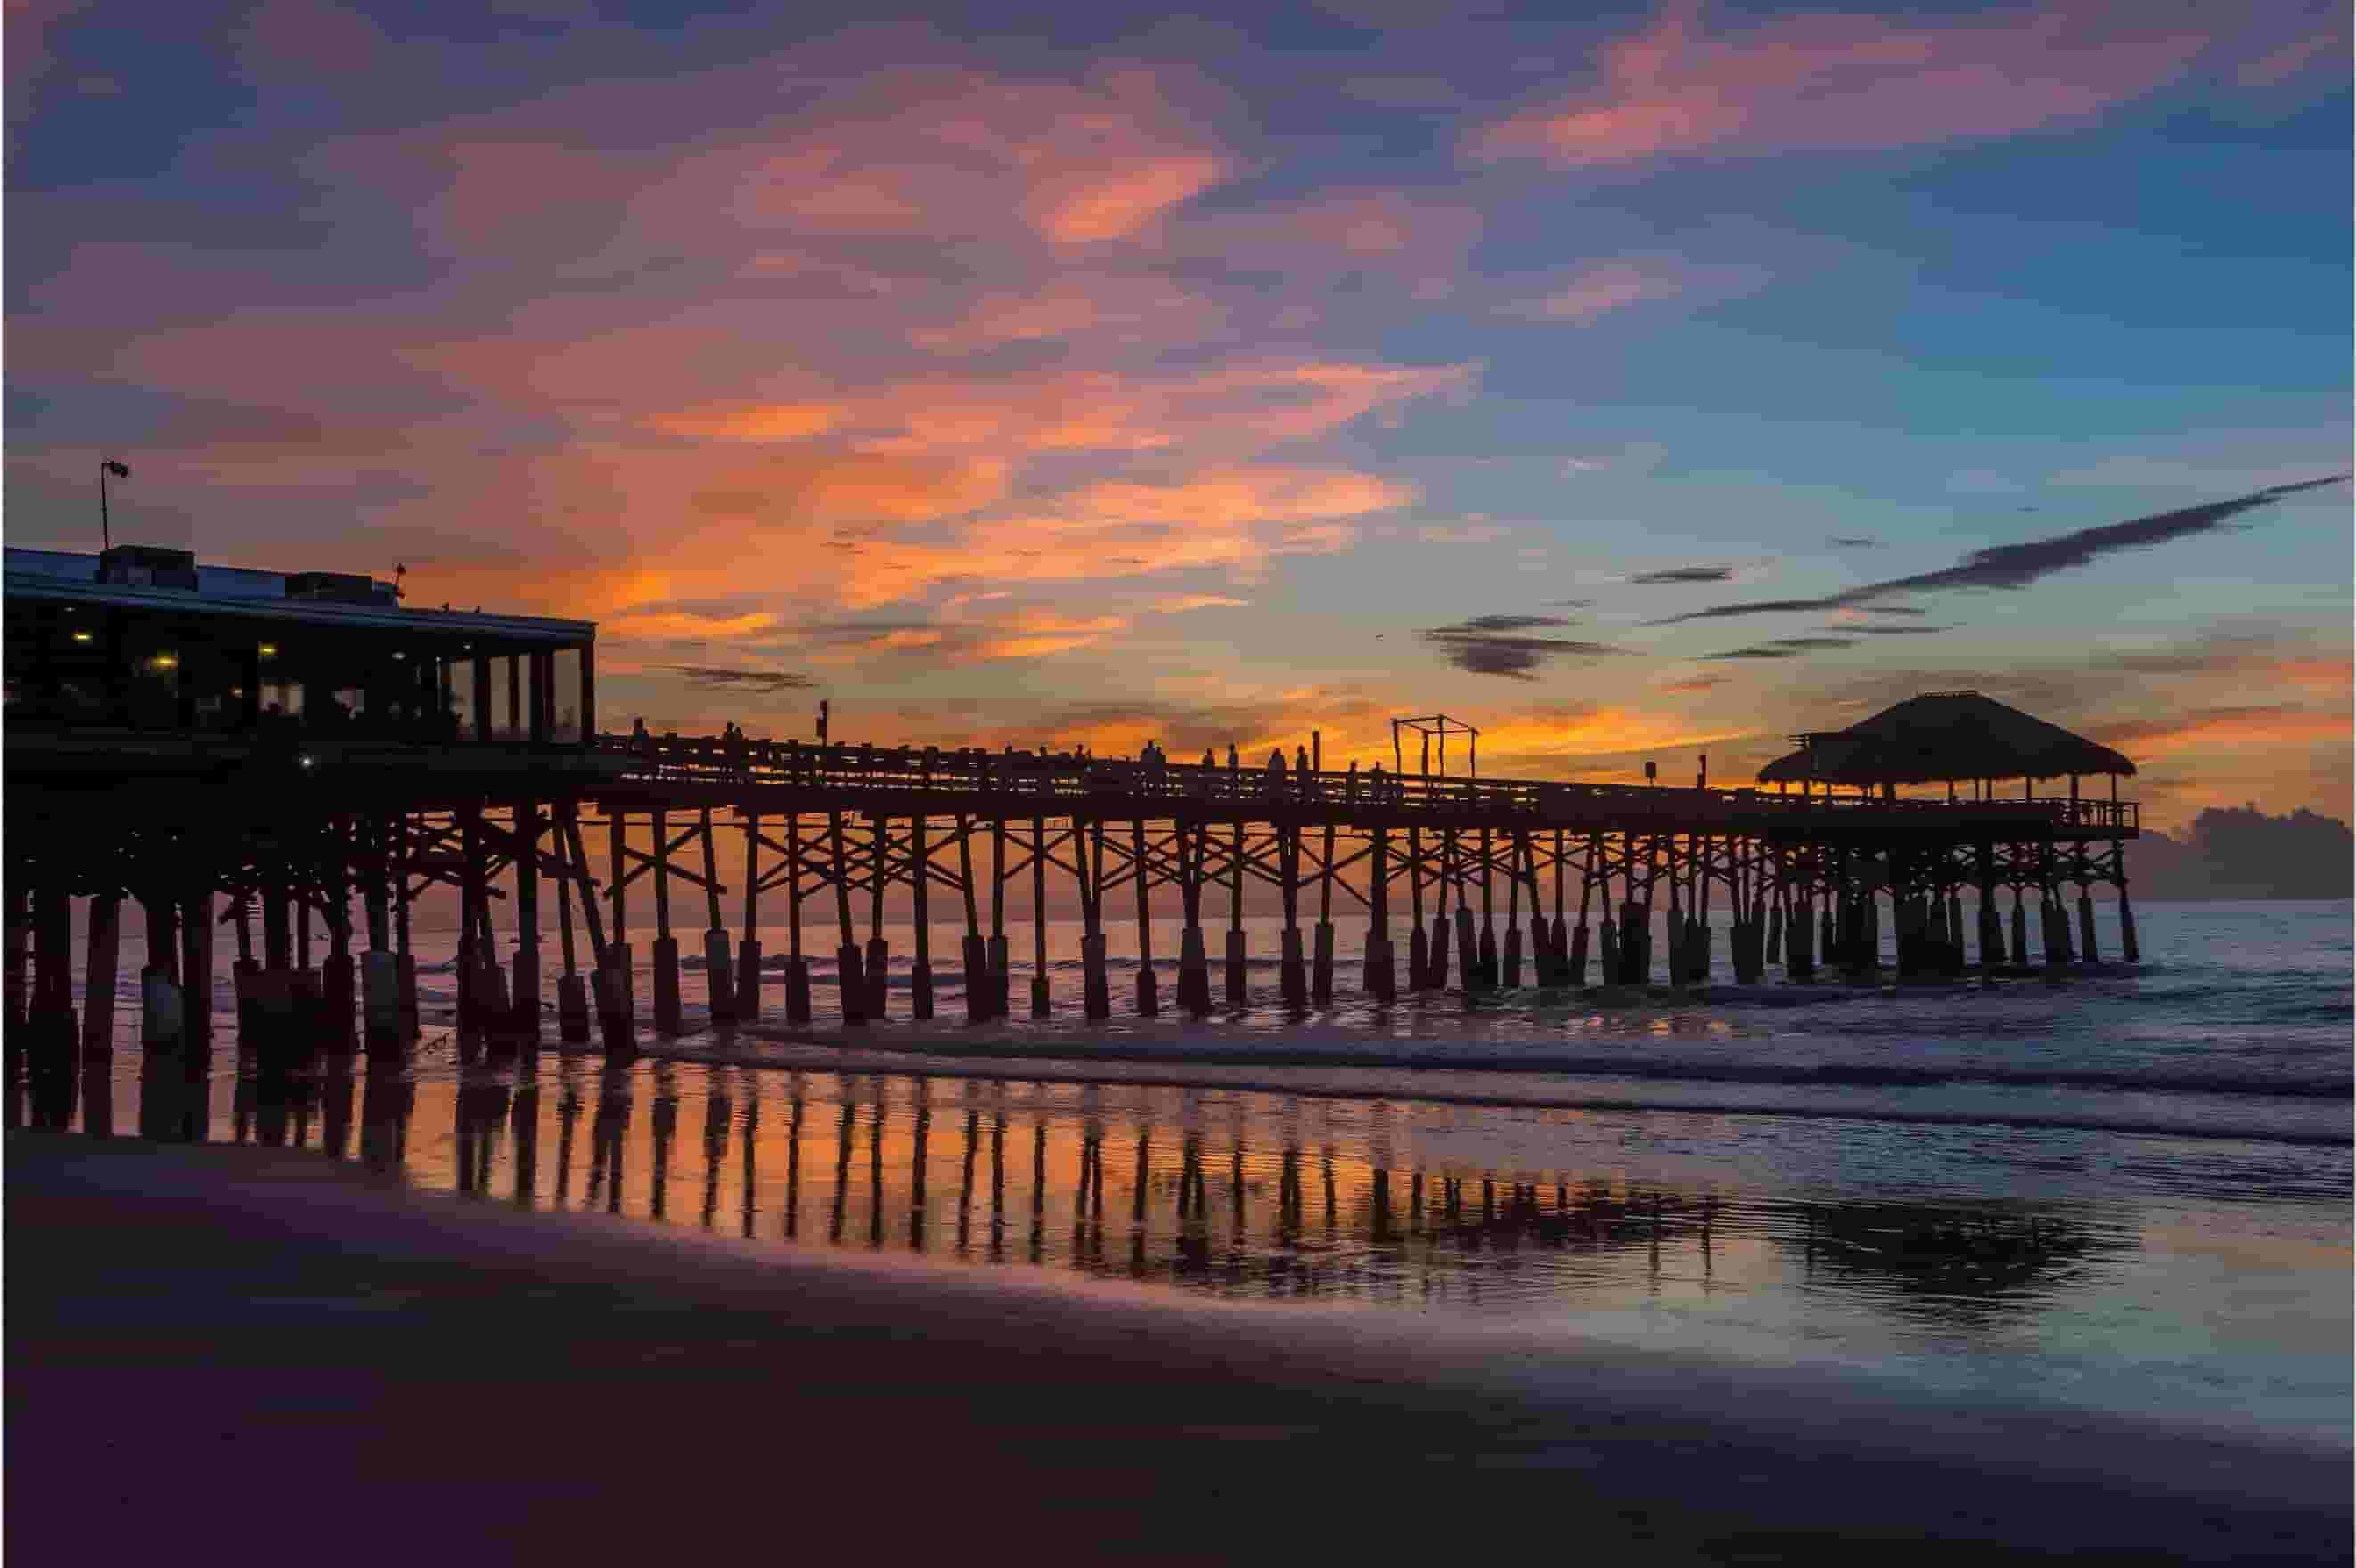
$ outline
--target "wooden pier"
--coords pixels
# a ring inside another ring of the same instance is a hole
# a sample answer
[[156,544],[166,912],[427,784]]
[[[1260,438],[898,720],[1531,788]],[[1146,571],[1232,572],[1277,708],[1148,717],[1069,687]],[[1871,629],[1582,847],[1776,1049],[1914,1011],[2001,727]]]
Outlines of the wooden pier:
[[[2124,958],[2138,957],[2123,848],[2138,828],[2134,802],[2037,794],[2025,767],[1993,754],[1941,798],[1899,795],[1903,771],[1852,731],[1808,738],[1770,786],[1629,786],[1092,757],[596,733],[593,626],[405,611],[309,614],[300,628],[226,614],[209,635],[242,711],[208,729],[187,676],[161,722],[128,723],[123,701],[58,702],[72,622],[35,616],[10,572],[11,669],[33,667],[49,701],[11,705],[6,738],[8,1037],[28,1063],[69,1061],[112,1040],[116,943],[134,903],[147,937],[142,1039],[203,1042],[220,946],[231,940],[241,1032],[273,1056],[357,1048],[398,1058],[419,1032],[412,908],[434,885],[455,889],[461,913],[456,980],[462,1048],[531,1049],[553,1016],[560,1039],[631,1050],[642,1019],[659,1035],[683,1029],[683,984],[700,985],[713,1024],[870,1024],[935,1018],[937,992],[953,976],[969,1021],[1055,1011],[1205,1014],[1248,998],[1247,901],[1282,912],[1276,958],[1282,1003],[1299,1008],[1417,992],[1711,984],[2065,966],[2096,961],[2092,890],[2115,889]],[[347,643],[319,688],[372,694],[360,711],[275,725],[257,710],[260,638],[332,633]],[[1054,908],[1076,911],[1083,928],[1077,996],[1055,994],[1046,927]],[[1153,943],[1154,895],[1167,889],[1183,916],[1173,996],[1162,996]],[[78,1030],[69,950],[72,899],[88,900],[86,990]],[[888,988],[887,910],[913,929],[905,989]],[[575,726],[558,723],[558,656],[578,661]],[[2115,778],[2133,764],[2044,725]],[[1336,974],[1344,923],[1362,926],[1361,961]],[[541,996],[542,942],[559,944],[555,996]],[[123,644],[124,606],[100,590],[111,644]],[[1016,946],[1029,949],[1029,995],[1011,995]],[[782,924],[788,949],[774,965],[757,933]],[[831,996],[814,995],[813,955],[831,956]],[[637,996],[637,943],[648,944],[651,996]],[[961,928],[956,952],[931,951],[935,924]],[[13,645],[26,626],[56,645]]]

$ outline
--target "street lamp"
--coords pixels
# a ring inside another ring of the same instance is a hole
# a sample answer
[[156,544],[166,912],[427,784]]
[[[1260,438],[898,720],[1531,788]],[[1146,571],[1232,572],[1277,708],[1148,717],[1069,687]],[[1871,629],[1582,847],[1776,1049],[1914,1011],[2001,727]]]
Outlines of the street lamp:
[[109,476],[126,479],[132,475],[128,465],[114,460],[104,460],[102,464],[99,476],[102,506],[102,549],[111,549],[111,520],[109,513],[107,481]]

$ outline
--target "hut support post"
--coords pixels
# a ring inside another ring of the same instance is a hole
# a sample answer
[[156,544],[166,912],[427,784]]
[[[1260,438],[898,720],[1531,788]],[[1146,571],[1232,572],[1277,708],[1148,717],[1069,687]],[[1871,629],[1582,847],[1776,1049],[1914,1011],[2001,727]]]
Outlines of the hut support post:
[[1428,939],[1423,923],[1423,861],[1419,827],[1410,825],[1408,831],[1408,861],[1410,898],[1411,932],[1409,947],[1408,984],[1410,991],[1425,989],[1429,984],[1429,960]]
[[1492,831],[1484,826],[1480,831],[1479,845],[1481,904],[1480,925],[1477,945],[1477,975],[1468,971],[1468,990],[1475,978],[1483,990],[1497,988],[1500,978],[1500,955],[1494,925],[1492,873],[1494,857]]
[[[2125,962],[2131,964],[2140,963],[2140,951],[2135,916],[2130,901],[2124,840],[2113,840],[2110,858],[2112,878],[2116,891],[2122,954]],[[2115,777],[2112,785],[2115,795]]]

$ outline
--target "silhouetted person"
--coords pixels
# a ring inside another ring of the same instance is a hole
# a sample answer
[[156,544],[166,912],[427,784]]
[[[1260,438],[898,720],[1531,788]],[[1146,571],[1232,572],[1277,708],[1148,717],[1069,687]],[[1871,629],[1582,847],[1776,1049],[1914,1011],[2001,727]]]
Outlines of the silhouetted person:
[[830,713],[830,703],[821,699],[818,709],[816,731],[816,737],[819,743],[823,746],[828,741]]
[[1357,764],[1355,759],[1350,762],[1346,772],[1345,785],[1345,800],[1352,805],[1355,803],[1358,785],[1358,773]]
[[1227,766],[1232,770],[1239,768],[1239,754],[1236,744],[1231,741],[1227,751]]

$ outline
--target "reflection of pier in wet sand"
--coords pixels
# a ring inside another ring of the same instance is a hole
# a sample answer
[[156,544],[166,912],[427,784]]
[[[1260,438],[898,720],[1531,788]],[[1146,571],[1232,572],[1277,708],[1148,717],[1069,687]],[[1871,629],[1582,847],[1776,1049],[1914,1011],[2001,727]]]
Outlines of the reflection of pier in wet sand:
[[749,1238],[810,1242],[988,1263],[1031,1263],[1230,1295],[1322,1296],[1390,1302],[1644,1298],[1840,1276],[1861,1295],[1956,1326],[1981,1324],[2036,1303],[2062,1272],[2130,1243],[2104,1230],[2012,1206],[1967,1210],[1788,1200],[1638,1183],[1575,1169],[1487,1168],[1418,1151],[1391,1104],[1364,1107],[1365,1125],[1328,1125],[1329,1103],[1199,1089],[1037,1083],[552,1058],[519,1072],[465,1070],[454,1080],[359,1069],[347,1057],[314,1075],[241,1072],[215,1080],[177,1054],[152,1052],[134,1078],[96,1073],[83,1083],[81,1125],[102,1136],[122,1097],[134,1097],[142,1136],[316,1150],[412,1181],[512,1206],[622,1214]]

